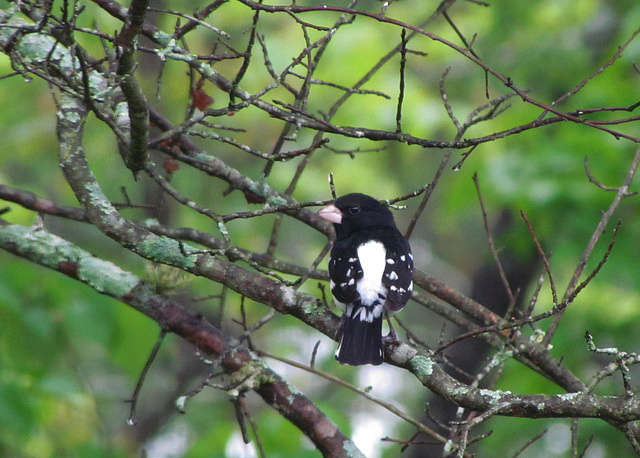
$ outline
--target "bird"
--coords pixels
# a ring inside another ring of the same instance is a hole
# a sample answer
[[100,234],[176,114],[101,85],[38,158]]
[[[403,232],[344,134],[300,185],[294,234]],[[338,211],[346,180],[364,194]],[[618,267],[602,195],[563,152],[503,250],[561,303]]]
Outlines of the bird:
[[334,300],[344,311],[337,338],[339,342],[335,356],[339,363],[354,366],[369,364],[378,365],[383,362],[382,333],[382,324],[384,311],[395,312],[403,308],[411,296],[413,285],[413,258],[408,240],[399,231],[389,208],[373,197],[360,193],[351,193],[337,198],[333,203],[323,207],[317,212],[320,217],[334,224],[336,236],[329,260],[330,287]]

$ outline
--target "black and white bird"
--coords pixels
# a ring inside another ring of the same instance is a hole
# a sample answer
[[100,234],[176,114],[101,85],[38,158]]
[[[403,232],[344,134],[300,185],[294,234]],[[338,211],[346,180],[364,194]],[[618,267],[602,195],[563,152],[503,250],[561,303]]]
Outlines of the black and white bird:
[[335,202],[320,209],[318,213],[322,218],[333,223],[337,236],[329,259],[330,286],[335,301],[344,308],[336,358],[341,364],[356,365],[370,364],[377,365],[383,362],[382,339],[382,323],[384,309],[394,312],[400,310],[410,298],[413,285],[413,259],[409,243],[397,228],[390,210],[376,199],[360,193],[353,193],[338,198]]

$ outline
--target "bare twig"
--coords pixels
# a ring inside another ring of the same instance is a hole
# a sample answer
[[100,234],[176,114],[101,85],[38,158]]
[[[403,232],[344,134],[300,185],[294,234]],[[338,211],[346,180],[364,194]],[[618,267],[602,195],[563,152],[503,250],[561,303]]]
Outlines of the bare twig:
[[259,452],[261,458],[266,458],[266,455],[262,441],[258,432],[258,426],[256,422],[251,415],[246,403],[244,397],[239,397],[238,401],[240,405],[242,412],[242,416],[248,420],[252,430],[254,437],[256,441],[256,445]]
[[515,296],[510,285],[496,249],[492,234],[489,226],[487,213],[481,191],[477,171],[473,176],[473,180],[475,185],[482,213],[484,226],[490,250],[495,262],[505,290],[508,296],[510,303],[515,303]]
[[[192,16],[178,11],[165,9],[155,8],[150,7],[149,10],[158,13],[165,13],[181,17],[190,21],[190,23],[199,25],[208,29],[212,31],[221,37],[227,39],[231,39],[230,35],[226,32],[217,28],[210,24],[205,21],[201,20],[197,15]],[[179,29],[177,36],[183,36],[185,29]]]
[[[628,171],[612,202],[608,208],[603,214],[601,219],[588,242],[566,290],[565,295],[565,299],[574,294],[576,286],[590,256],[597,242],[607,226],[613,214],[620,204],[623,198],[629,196],[629,188],[633,181],[634,176],[640,162],[640,147],[635,150],[634,156]],[[548,329],[544,342],[547,346],[555,334],[562,318],[563,312],[559,312],[554,318]]]
[[631,383],[630,375],[628,366],[631,364],[636,364],[640,362],[640,355],[623,351],[616,348],[598,348],[595,344],[592,335],[586,330],[585,335],[588,350],[598,354],[614,355],[616,362],[598,373],[592,379],[586,388],[592,390],[598,382],[607,376],[612,375],[613,371],[619,370],[621,374],[626,396],[631,397],[635,396]]
[[[623,44],[617,47],[617,50],[611,58],[595,71],[588,76],[572,89],[551,103],[551,107],[557,105],[563,102],[570,97],[578,92],[597,76],[605,71],[609,67],[613,65],[622,55],[624,51],[636,37],[640,33],[640,29],[636,29],[631,35]],[[547,112],[543,111],[538,119],[541,119],[545,116]]]
[[402,107],[404,98],[405,86],[405,74],[406,58],[407,50],[406,48],[407,44],[406,29],[402,28],[401,33],[400,56],[401,56],[399,70],[400,74],[399,81],[399,90],[397,106],[396,113],[396,132],[398,133],[402,132],[402,126],[401,122],[402,118]]
[[544,265],[545,270],[549,279],[553,302],[555,308],[558,304],[558,297],[554,278],[549,265],[549,260],[542,247],[524,211],[521,211],[521,215],[527,226],[534,242],[539,255]]
[[167,332],[165,329],[161,329],[160,333],[138,379],[133,393],[130,398],[124,401],[131,404],[130,411],[127,423],[132,426],[136,424],[136,409],[139,395],[147,375],[148,371],[153,363],[163,342]]
[[548,429],[545,429],[540,433],[536,435],[527,441],[512,457],[512,458],[516,458],[520,456],[523,452],[525,452],[527,448],[543,437],[548,431]]

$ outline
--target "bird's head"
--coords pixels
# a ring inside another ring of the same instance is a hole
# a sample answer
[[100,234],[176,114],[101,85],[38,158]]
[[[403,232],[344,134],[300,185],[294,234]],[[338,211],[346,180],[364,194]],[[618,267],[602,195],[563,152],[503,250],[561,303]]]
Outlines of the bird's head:
[[362,229],[380,226],[388,226],[395,227],[395,223],[391,211],[379,201],[367,195],[359,193],[353,193],[342,196],[333,203],[322,208],[317,212],[319,216],[328,221],[334,223],[338,236],[348,234]]

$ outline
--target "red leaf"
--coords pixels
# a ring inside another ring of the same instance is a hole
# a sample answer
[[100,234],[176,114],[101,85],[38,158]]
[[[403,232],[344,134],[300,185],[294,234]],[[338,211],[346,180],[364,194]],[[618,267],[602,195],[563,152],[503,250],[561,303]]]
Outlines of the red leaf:
[[174,159],[170,157],[166,157],[163,162],[163,166],[166,171],[171,172],[175,172],[180,169],[180,165],[179,162]]
[[205,91],[200,88],[196,88],[191,91],[191,95],[193,99],[193,103],[195,107],[201,111],[203,111],[214,102],[214,99],[208,95]]

